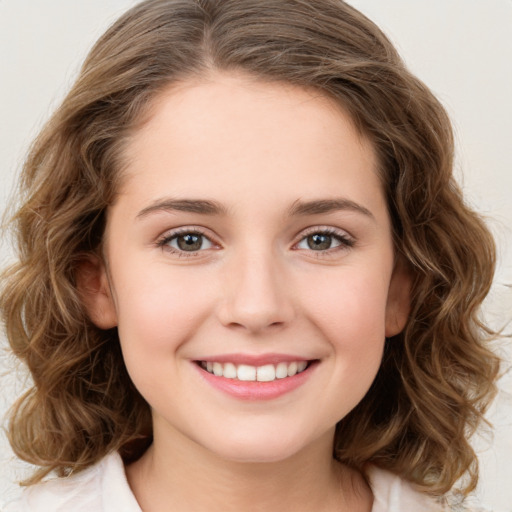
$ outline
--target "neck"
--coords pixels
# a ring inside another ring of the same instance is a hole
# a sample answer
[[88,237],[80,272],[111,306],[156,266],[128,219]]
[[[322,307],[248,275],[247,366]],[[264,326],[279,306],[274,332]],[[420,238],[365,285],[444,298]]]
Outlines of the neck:
[[274,511],[291,510],[298,512],[315,510],[320,511],[369,511],[371,507],[371,492],[360,475],[336,462],[332,457],[332,432],[287,459],[274,462],[240,462],[223,459],[186,438],[170,443],[156,436],[153,444],[139,460],[127,468],[128,481],[142,509],[146,512],[167,512],[183,510],[203,510],[227,512],[245,510],[259,510]]

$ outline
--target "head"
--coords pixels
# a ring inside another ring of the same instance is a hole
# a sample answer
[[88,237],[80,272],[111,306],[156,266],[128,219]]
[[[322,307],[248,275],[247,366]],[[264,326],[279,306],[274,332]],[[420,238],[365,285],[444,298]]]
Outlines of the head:
[[[489,288],[493,275],[494,247],[490,235],[478,217],[466,207],[452,175],[453,143],[450,124],[444,109],[425,86],[409,73],[389,41],[372,22],[343,2],[288,0],[167,1],[149,0],[129,11],[101,38],[90,53],[72,90],[33,146],[22,177],[24,201],[16,216],[21,261],[8,275],[1,303],[12,348],[29,366],[35,385],[12,412],[11,441],[19,455],[48,469],[75,470],[93,463],[109,450],[118,449],[128,459],[138,457],[150,441],[152,432],[150,408],[132,383],[123,360],[116,315],[95,315],[84,284],[93,281],[100,265],[109,276],[109,223],[124,187],[128,186],[135,146],[169,93],[203,88],[217,76],[236,77],[256,85],[322,99],[346,119],[372,161],[388,219],[393,275],[400,276],[399,308],[388,317],[376,372],[360,400],[345,411],[335,430],[334,457],[357,468],[371,462],[402,475],[431,492],[444,493],[469,469],[475,482],[475,456],[467,441],[468,432],[476,427],[492,393],[498,363],[484,345],[484,327],[477,318],[478,308]],[[34,434],[46,424],[45,432],[58,432],[43,438]]]

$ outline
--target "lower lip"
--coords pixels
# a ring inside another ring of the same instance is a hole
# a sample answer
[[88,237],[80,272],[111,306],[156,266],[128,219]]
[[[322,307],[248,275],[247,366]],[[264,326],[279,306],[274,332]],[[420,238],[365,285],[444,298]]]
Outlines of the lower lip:
[[202,378],[209,384],[215,388],[229,395],[242,400],[271,400],[282,396],[296,389],[304,383],[310,376],[318,364],[312,361],[305,370],[293,376],[268,382],[250,381],[244,381],[215,376],[202,368],[196,363],[193,363]]

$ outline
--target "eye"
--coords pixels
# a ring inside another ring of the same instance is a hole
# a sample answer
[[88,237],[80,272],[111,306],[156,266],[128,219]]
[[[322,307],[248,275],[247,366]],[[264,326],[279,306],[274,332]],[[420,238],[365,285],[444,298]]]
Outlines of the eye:
[[212,248],[214,243],[202,233],[197,231],[182,231],[180,232],[175,232],[167,235],[162,240],[158,242],[158,246],[169,249],[173,252],[184,253],[193,253]]
[[354,246],[354,240],[344,233],[333,230],[317,230],[311,232],[301,239],[296,246],[297,249],[305,250],[309,250],[321,252],[339,248],[348,248]]

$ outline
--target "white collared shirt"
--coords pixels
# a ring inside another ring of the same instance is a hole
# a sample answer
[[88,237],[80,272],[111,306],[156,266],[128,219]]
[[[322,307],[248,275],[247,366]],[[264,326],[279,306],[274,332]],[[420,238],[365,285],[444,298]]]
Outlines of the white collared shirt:
[[[20,499],[8,505],[2,512],[142,512],[128,484],[122,460],[118,453],[112,453],[93,466],[77,474],[64,478],[54,478],[26,489]],[[444,508],[425,496],[413,490],[410,485],[396,475],[371,466],[368,475],[374,496],[373,512],[440,512]]]

